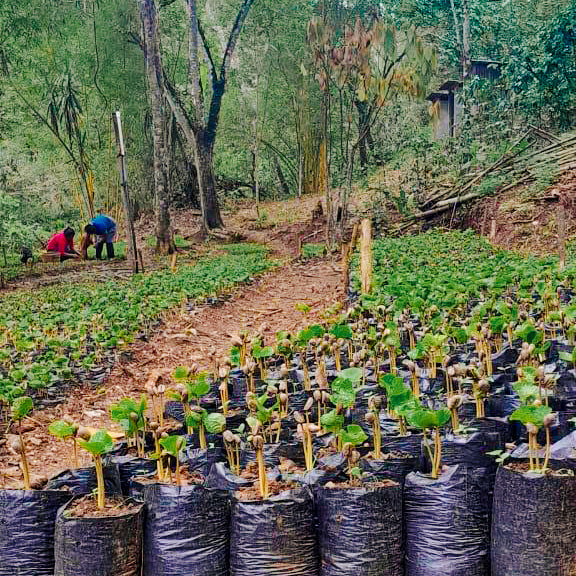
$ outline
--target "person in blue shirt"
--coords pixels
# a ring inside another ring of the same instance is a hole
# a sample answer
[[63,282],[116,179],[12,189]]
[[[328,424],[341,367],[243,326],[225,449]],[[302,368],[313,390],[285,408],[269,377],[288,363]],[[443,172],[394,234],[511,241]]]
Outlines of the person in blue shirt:
[[102,258],[103,248],[105,243],[108,260],[114,258],[114,242],[116,235],[117,227],[115,221],[106,215],[100,214],[91,220],[84,230],[88,237],[94,235],[95,239],[94,243],[96,251],[96,258],[100,261]]

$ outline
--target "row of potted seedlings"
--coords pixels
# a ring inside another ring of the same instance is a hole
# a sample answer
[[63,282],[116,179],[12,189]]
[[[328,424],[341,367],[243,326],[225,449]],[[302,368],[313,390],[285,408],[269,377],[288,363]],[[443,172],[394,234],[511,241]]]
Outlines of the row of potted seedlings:
[[[495,334],[480,325],[470,340],[433,336],[416,315],[393,316],[387,307],[354,305],[331,327],[314,325],[296,335],[279,332],[275,342],[266,342],[263,334],[235,336],[229,361],[202,373],[196,367],[175,369],[170,380],[151,381],[142,400],[126,399],[110,408],[110,417],[121,425],[127,439],[118,445],[105,429],[92,433],[70,421],[54,422],[49,430],[62,441],[92,454],[94,468],[68,470],[41,487],[32,484],[26,460],[26,437],[20,433],[14,449],[21,454],[24,490],[0,490],[0,530],[6,530],[6,538],[0,538],[0,576],[144,575],[331,576],[353,574],[403,576],[567,576],[576,564],[576,484],[575,433],[571,433],[570,410],[575,399],[555,388],[560,348],[565,359],[571,348],[548,328],[538,350],[527,322]],[[19,398],[12,406],[13,432],[33,408],[30,399]]]

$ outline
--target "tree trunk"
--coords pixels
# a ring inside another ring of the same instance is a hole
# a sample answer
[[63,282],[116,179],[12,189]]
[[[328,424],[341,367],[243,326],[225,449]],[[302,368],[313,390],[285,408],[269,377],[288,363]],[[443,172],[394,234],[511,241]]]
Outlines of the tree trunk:
[[209,230],[223,227],[223,223],[218,202],[217,192],[213,168],[212,148],[207,141],[205,132],[201,129],[196,136],[196,141],[194,149],[200,192],[201,207],[203,218],[203,224],[206,230]]
[[287,197],[290,195],[290,189],[283,172],[278,158],[275,154],[274,158],[274,162],[276,173],[278,178],[279,190],[281,195]]
[[471,64],[471,49],[470,44],[471,32],[471,28],[469,6],[469,0],[462,0],[463,20],[462,47],[463,73],[464,78],[467,78],[470,72]]
[[171,231],[167,179],[167,167],[165,128],[164,91],[162,66],[158,38],[157,17],[156,8],[154,0],[140,0],[140,12],[142,21],[146,75],[150,94],[154,153],[154,193],[155,197],[157,252],[162,253],[172,253],[174,249]]

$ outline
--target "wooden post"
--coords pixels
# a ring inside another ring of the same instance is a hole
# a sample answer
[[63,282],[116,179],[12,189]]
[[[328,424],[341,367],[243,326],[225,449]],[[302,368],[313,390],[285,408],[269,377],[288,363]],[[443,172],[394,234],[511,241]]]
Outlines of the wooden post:
[[361,225],[361,268],[362,290],[362,294],[370,294],[372,287],[372,275],[373,271],[372,252],[372,224],[370,219],[363,219]]
[[134,275],[139,272],[138,252],[134,227],[132,207],[129,196],[127,178],[126,155],[122,127],[120,110],[113,113],[113,120],[116,139],[118,150],[118,159],[122,191],[122,198],[127,230],[128,249]]
[[492,219],[491,224],[490,237],[490,241],[493,242],[495,241],[497,232],[497,223],[496,219]]
[[561,198],[560,196],[557,207],[557,227],[558,245],[559,265],[559,269],[561,272],[565,269],[566,263],[566,228],[565,207],[562,196]]
[[351,245],[344,243],[342,246],[342,282],[345,294],[348,295],[349,283],[349,258],[351,251]]

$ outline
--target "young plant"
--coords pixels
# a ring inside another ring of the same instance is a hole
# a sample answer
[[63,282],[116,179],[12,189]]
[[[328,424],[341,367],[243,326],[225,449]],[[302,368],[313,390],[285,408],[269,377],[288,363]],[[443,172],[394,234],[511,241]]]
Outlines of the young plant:
[[143,393],[139,402],[130,398],[125,398],[121,400],[116,404],[110,406],[109,410],[111,419],[119,424],[124,431],[128,440],[128,444],[135,446],[139,457],[145,457],[145,441],[146,423],[145,414],[147,407],[147,402],[146,397]]
[[366,413],[365,418],[366,422],[372,427],[373,435],[373,445],[374,443],[373,455],[374,459],[379,460],[381,457],[381,451],[382,437],[380,421],[380,413],[382,405],[382,399],[378,396],[371,396],[368,401],[368,407],[369,411]]
[[[518,421],[525,425],[528,433],[529,460],[530,470],[534,472],[546,473],[550,458],[551,444],[550,428],[555,421],[555,416],[549,406],[541,405],[537,400],[535,404],[522,406],[512,413],[509,418],[510,421]],[[537,437],[540,427],[546,429],[546,444],[544,465],[540,468],[540,462],[538,454],[538,448]]]
[[454,435],[458,435],[460,432],[460,428],[461,428],[459,419],[458,410],[463,404],[463,399],[461,395],[455,395],[447,398],[447,406],[450,411],[451,415],[451,422],[452,428]]
[[348,425],[346,429],[342,429],[339,434],[340,439],[342,446],[342,453],[347,461],[347,470],[349,477],[350,485],[354,486],[359,484],[359,479],[361,476],[361,471],[358,466],[360,459],[360,454],[356,449],[357,446],[362,444],[369,438],[359,425]]
[[105,505],[105,489],[102,456],[114,449],[114,441],[105,429],[103,429],[93,434],[89,440],[78,438],[78,442],[81,448],[89,452],[93,457],[96,472],[97,482],[97,505],[100,510],[104,509]]
[[[176,485],[180,486],[182,482],[181,481],[180,456],[185,446],[185,440],[182,436],[176,435],[162,437],[159,442],[162,449],[160,457],[170,456],[175,459],[176,473]],[[171,475],[171,467],[167,465],[164,480],[169,480]],[[167,473],[168,477],[165,477]]]
[[[431,477],[437,480],[442,466],[442,452],[441,429],[451,420],[451,412],[447,409],[432,410],[424,409],[419,409],[409,413],[408,417],[408,421],[411,426],[422,429],[424,438],[424,445],[427,451],[432,464]],[[434,449],[432,450],[428,441],[427,431],[433,431]]]
[[17,424],[18,428],[19,441],[18,446],[18,452],[20,453],[24,484],[24,490],[31,490],[29,467],[26,452],[26,448],[24,438],[22,431],[22,421],[30,414],[33,409],[33,402],[31,398],[26,396],[17,397],[12,403],[11,410],[11,419]]
[[48,432],[65,443],[67,439],[72,441],[73,451],[73,468],[79,468],[78,452],[77,448],[76,435],[79,429],[79,426],[71,421],[65,420],[59,420],[51,423],[48,428]]
[[240,473],[240,452],[241,438],[239,434],[235,434],[229,430],[225,430],[223,433],[223,440],[227,455],[228,462],[231,470],[234,474],[239,475]]
[[252,445],[256,454],[256,460],[258,468],[259,483],[261,498],[264,500],[268,499],[269,495],[269,488],[264,453],[265,442],[263,437],[259,433],[261,425],[260,421],[252,419],[246,421],[250,427],[251,433],[248,438],[248,440]]

